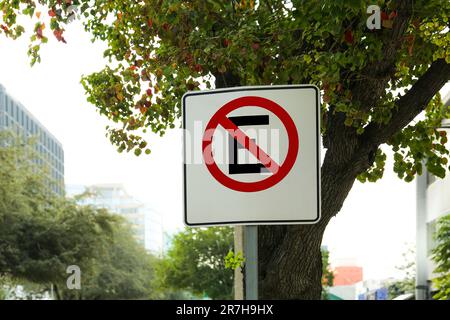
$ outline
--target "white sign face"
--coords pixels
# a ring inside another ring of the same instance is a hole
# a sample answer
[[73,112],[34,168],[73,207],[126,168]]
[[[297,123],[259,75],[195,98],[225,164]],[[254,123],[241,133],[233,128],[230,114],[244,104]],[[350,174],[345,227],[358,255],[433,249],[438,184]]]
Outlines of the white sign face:
[[185,223],[190,226],[220,225],[297,224],[305,224],[316,223],[320,218],[320,154],[319,137],[320,123],[319,88],[310,85],[244,87],[186,93],[183,97],[184,161],[184,203]]

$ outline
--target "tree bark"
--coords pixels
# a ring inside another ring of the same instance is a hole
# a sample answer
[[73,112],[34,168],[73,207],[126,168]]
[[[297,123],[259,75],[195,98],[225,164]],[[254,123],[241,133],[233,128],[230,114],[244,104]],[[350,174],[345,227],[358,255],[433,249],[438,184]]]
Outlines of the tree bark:
[[63,300],[63,297],[58,287],[58,285],[54,284],[53,285],[54,295],[56,296],[56,300]]
[[322,268],[321,245],[323,234],[330,219],[339,212],[358,174],[356,169],[351,168],[333,163],[333,157],[327,154],[321,169],[322,207],[322,219],[315,225],[263,226],[258,227],[259,239],[259,271],[260,299],[302,299],[309,300],[321,298],[322,284]]

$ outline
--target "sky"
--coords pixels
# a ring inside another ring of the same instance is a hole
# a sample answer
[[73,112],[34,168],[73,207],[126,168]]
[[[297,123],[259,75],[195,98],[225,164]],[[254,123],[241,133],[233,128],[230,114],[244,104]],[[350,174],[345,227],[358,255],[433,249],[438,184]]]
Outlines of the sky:
[[[103,57],[104,43],[90,43],[90,36],[82,30],[81,25],[76,22],[67,27],[65,34],[67,44],[58,43],[52,38],[41,50],[42,62],[30,68],[27,53],[28,40],[26,36],[13,42],[0,36],[0,83],[6,87],[7,92],[18,100],[52,132],[63,145],[65,153],[65,180],[67,185],[88,185],[102,183],[123,183],[129,194],[146,203],[162,214],[164,228],[169,234],[184,228],[182,213],[182,135],[178,128],[167,132],[164,137],[148,134],[147,138],[152,149],[152,155],[137,157],[132,154],[118,154],[105,135],[105,127],[109,122],[97,113],[94,107],[87,102],[80,82],[81,76],[101,70],[105,64]],[[415,244],[415,183],[404,183],[392,173],[392,162],[388,161],[385,177],[376,184],[361,184],[356,182],[341,211],[329,224],[323,242],[331,252],[331,261],[333,265],[355,264],[364,267],[364,279],[380,279],[402,276],[395,267],[404,264],[402,254]]]

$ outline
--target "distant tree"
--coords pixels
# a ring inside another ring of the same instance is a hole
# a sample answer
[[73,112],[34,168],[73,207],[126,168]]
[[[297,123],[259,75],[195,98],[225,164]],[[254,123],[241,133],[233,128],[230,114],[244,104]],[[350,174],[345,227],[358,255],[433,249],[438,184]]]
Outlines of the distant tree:
[[105,247],[103,253],[92,261],[93,267],[86,272],[82,272],[82,281],[80,290],[71,290],[65,289],[60,292],[60,299],[86,299],[90,300],[109,299],[148,299],[157,297],[154,282],[155,267],[158,260],[145,250],[144,247],[137,242],[132,234],[130,225],[120,218],[114,225],[111,240]]
[[436,264],[436,269],[433,271],[438,275],[434,280],[433,278],[433,283],[436,288],[436,293],[433,297],[434,299],[445,300],[450,300],[450,214],[443,217],[438,220],[437,230],[435,236],[436,241],[437,245],[433,251],[432,259]]
[[234,277],[233,270],[225,268],[225,258],[227,254],[233,247],[233,229],[228,227],[212,227],[207,229],[189,228],[175,235],[171,246],[158,269],[158,273],[162,283],[165,288],[189,291],[196,295],[201,297],[206,294],[209,298],[216,299],[233,299],[233,281]]
[[38,300],[47,299],[51,298],[51,284],[46,284],[34,283],[22,278],[12,278],[7,276],[3,276],[0,280],[0,300],[8,299],[11,300]]
[[[0,280],[0,296],[6,297],[5,288],[12,288],[23,283],[31,295],[48,290],[52,284],[57,299],[143,299],[152,297],[152,283],[155,258],[149,254],[136,242],[131,233],[130,228],[122,219],[109,213],[105,210],[87,206],[81,206],[54,193],[45,168],[39,165],[36,159],[40,156],[33,153],[33,148],[22,138],[7,132],[0,132],[0,277],[6,285],[4,288]],[[77,265],[82,271],[81,290],[66,290],[67,267],[71,265]]]
[[402,254],[403,258],[403,263],[395,268],[403,273],[403,278],[387,284],[388,292],[388,298],[393,299],[403,294],[409,293],[413,294],[415,293],[416,269],[415,255],[416,255],[414,248],[410,247],[407,251]]
[[329,258],[330,253],[327,248],[322,248],[322,269],[323,267],[322,274],[322,299],[326,300],[327,298],[328,300],[328,288],[333,286],[334,276],[334,274],[331,268]]
[[8,297],[9,291],[9,285],[10,283],[8,278],[3,275],[4,276],[0,276],[0,300],[4,300]]
[[87,269],[92,258],[97,257],[109,239],[111,224],[115,218],[105,211],[87,207],[81,207],[59,196],[52,191],[51,184],[45,168],[37,164],[37,155],[33,153],[33,149],[22,138],[15,136],[8,132],[0,132],[0,276],[4,275],[17,278],[22,278],[35,283],[58,283],[65,280],[67,266],[75,264]]

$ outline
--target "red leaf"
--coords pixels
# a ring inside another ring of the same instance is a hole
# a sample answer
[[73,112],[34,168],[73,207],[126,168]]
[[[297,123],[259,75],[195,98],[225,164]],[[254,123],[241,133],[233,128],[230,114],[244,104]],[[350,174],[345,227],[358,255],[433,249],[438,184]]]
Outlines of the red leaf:
[[151,28],[153,27],[153,23],[152,19],[150,19],[147,21],[147,25],[150,27],[148,28]]
[[195,71],[200,73],[200,71],[201,73],[203,69],[201,65],[200,64],[196,64],[194,67],[194,69]]
[[382,22],[384,20],[389,20],[389,17],[386,12],[382,11],[381,14],[381,18]]
[[189,52],[186,56],[186,62],[190,67],[193,63],[193,57]]
[[253,49],[254,50],[258,50],[260,48],[260,44],[258,43],[252,43],[252,45],[251,45]]
[[152,90],[151,89],[147,89],[146,91],[147,95],[151,97],[152,95]]
[[146,107],[140,107],[139,109],[142,115],[143,113],[143,115],[147,112],[148,108]]
[[41,24],[37,29],[36,32],[38,38],[41,39],[43,38],[43,29]]
[[62,42],[65,43],[66,43],[66,41],[62,35],[64,31],[65,30],[59,29],[55,29],[53,32],[53,33],[57,40]]
[[223,42],[224,47],[228,47],[230,43],[230,40],[226,39],[224,39]]
[[412,34],[408,35],[403,38],[409,43],[413,42],[415,40],[415,36]]
[[347,30],[345,33],[345,41],[350,44],[353,44],[354,40],[353,34],[351,30]]
[[48,15],[51,17],[55,17],[56,15],[56,13],[52,10],[54,9],[52,9],[48,11]]
[[409,56],[412,56],[413,52],[414,42],[411,42],[409,46],[408,47],[408,52]]
[[397,11],[392,11],[394,12],[391,12],[390,16],[389,14],[389,19],[393,19],[397,17]]

